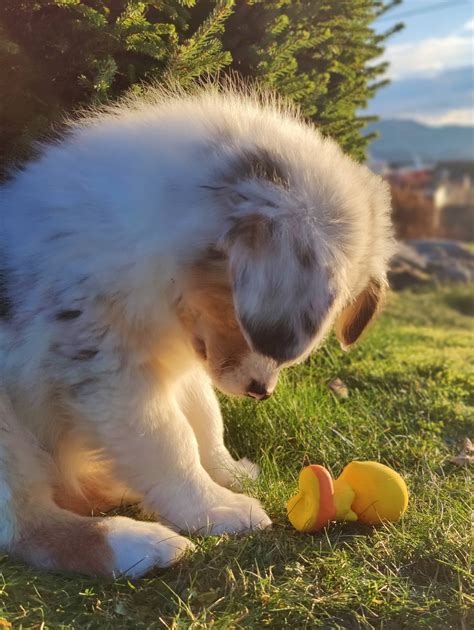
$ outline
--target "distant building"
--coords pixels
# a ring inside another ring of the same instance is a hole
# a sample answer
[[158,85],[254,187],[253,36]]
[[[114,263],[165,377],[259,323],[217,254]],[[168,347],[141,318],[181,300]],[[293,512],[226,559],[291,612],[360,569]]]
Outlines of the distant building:
[[434,167],[420,163],[399,162],[390,164],[381,174],[390,183],[392,196],[393,218],[398,238],[417,238],[437,235],[439,220],[433,199],[435,183]]
[[470,162],[439,163],[436,170],[437,184],[434,195],[434,201],[439,217],[439,233],[444,236],[463,240],[474,240],[474,163]]
[[452,206],[474,206],[474,188],[473,183],[469,175],[465,175],[461,182],[455,181],[448,179],[442,180],[437,187],[434,193],[434,201],[437,208],[446,208]]
[[417,162],[378,163],[376,169],[392,186],[393,215],[398,235],[403,238],[414,238],[436,236],[465,240],[474,240],[474,161],[452,161],[430,165]]

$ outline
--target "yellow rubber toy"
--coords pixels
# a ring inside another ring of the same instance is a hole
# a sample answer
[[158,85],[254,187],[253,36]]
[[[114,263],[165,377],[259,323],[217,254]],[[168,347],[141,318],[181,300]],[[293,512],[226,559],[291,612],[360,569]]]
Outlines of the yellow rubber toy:
[[290,498],[287,505],[288,517],[291,523],[297,530],[310,533],[320,530],[331,521],[359,521],[366,524],[377,524],[383,521],[397,521],[406,511],[408,504],[408,491],[404,480],[399,474],[389,467],[374,461],[354,461],[347,465],[337,479],[333,480],[327,469],[319,465],[309,465],[300,472],[298,494]]

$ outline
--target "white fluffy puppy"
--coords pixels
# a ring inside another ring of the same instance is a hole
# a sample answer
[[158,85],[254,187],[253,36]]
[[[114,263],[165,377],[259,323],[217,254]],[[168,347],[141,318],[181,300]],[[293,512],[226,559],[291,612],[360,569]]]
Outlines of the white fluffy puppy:
[[[0,268],[0,547],[36,566],[99,575],[141,575],[155,566],[169,566],[193,545],[180,532],[241,532],[270,526],[270,520],[257,500],[230,490],[242,474],[255,475],[256,469],[246,460],[234,461],[223,443],[223,424],[213,385],[228,394],[267,398],[273,391],[280,368],[307,356],[322,340],[334,322],[343,348],[352,345],[378,308],[386,283],[386,264],[392,250],[389,195],[384,183],[284,106],[235,91],[206,88],[189,94],[155,92],[146,100],[126,103],[76,122],[62,140],[44,147],[40,157],[21,170],[1,189]],[[138,500],[161,521],[142,522],[122,517],[90,517],[91,513]]]

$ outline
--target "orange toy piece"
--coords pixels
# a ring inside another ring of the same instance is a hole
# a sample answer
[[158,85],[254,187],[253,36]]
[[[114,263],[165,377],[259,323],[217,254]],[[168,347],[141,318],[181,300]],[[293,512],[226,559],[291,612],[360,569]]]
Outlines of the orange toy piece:
[[337,479],[333,480],[327,469],[319,465],[309,465],[300,472],[298,494],[290,498],[287,505],[288,517],[291,523],[297,530],[310,533],[320,530],[331,521],[358,521],[368,524],[376,524],[385,521],[397,521],[406,511],[408,504],[408,490],[403,478],[394,470],[380,463],[371,461],[354,461],[347,465]]

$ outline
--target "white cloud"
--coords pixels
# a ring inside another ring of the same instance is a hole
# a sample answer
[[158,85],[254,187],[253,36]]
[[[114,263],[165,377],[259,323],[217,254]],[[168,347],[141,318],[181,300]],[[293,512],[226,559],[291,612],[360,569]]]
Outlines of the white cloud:
[[453,109],[435,113],[423,112],[406,112],[394,117],[402,119],[414,120],[418,122],[434,126],[453,125],[474,126],[474,109],[470,108],[462,108],[458,109]]
[[463,29],[466,30],[470,31],[474,31],[474,19],[471,19],[463,25]]
[[396,79],[418,76],[434,76],[444,70],[468,65],[472,65],[474,48],[471,33],[466,35],[454,34],[438,38],[429,38],[413,43],[392,44],[387,47],[383,58],[391,63],[388,72],[389,78]]

